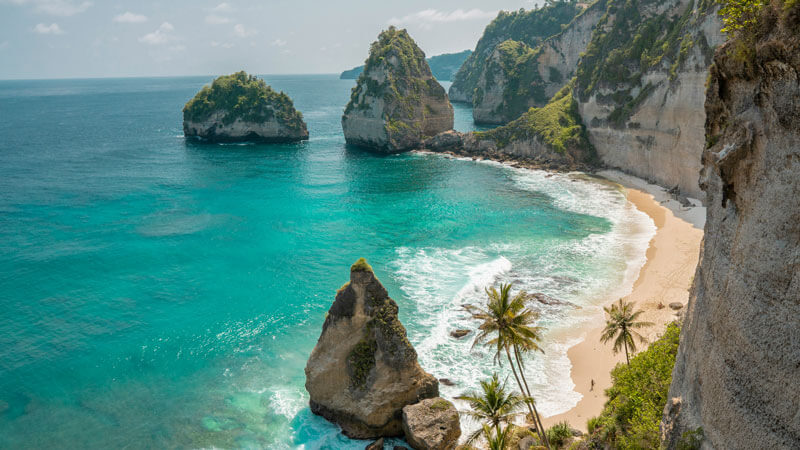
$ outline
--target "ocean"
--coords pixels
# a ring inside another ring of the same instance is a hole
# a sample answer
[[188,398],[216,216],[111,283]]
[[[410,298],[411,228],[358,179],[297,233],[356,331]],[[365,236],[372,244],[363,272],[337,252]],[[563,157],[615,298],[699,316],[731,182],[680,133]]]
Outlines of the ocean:
[[[349,278],[349,265],[365,256],[400,307],[400,316],[427,372],[456,383],[440,389],[450,399],[474,388],[495,370],[506,376],[506,367],[494,366],[489,352],[448,335],[455,328],[477,328],[460,306],[485,301],[484,287],[513,281],[515,290],[544,293],[565,303],[540,308],[545,353],[531,357],[526,364],[541,413],[546,416],[569,410],[580,398],[571,381],[566,349],[581,339],[579,327],[602,318],[600,304],[627,292],[644,261],[646,245],[656,230],[650,219],[627,202],[619,187],[577,174],[551,174],[485,162],[420,153],[383,156],[345,146],[339,121],[354,82],[331,75],[263,76],[269,84],[288,93],[305,117],[312,137],[306,142],[287,145],[209,145],[183,139],[181,108],[211,77],[19,81],[0,81],[0,344],[0,448],[359,448],[367,442],[345,439],[335,426],[310,413],[303,369],[337,289]],[[474,130],[468,106],[456,105],[456,130]]]

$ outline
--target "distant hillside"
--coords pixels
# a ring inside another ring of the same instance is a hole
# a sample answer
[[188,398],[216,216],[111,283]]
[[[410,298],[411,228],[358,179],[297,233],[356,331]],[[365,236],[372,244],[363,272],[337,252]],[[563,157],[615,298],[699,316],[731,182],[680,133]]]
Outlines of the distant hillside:
[[[426,59],[435,78],[441,81],[450,81],[467,58],[472,54],[472,50],[466,50],[459,53],[437,55]],[[364,65],[345,71],[340,75],[340,79],[357,79],[364,69]]]

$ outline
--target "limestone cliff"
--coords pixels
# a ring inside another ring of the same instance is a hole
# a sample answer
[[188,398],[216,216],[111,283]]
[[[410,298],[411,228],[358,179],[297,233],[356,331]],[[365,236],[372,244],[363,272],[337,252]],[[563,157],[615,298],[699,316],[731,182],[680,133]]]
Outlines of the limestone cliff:
[[380,34],[378,40],[372,44],[369,57],[353,91],[342,119],[344,135],[348,144],[363,146],[382,151],[393,152],[408,150],[418,147],[424,138],[451,129],[453,125],[453,109],[445,91],[433,76],[422,52],[406,31],[391,27]]
[[214,80],[210,86],[205,86],[183,108],[183,123],[184,135],[188,137],[197,137],[213,142],[259,141],[266,142],[292,142],[308,139],[309,133],[301,115],[295,108],[290,98],[285,94],[275,92],[262,80],[242,72],[226,76],[222,76]]
[[583,10],[583,4],[578,2],[555,2],[542,8],[509,12],[501,11],[498,15],[486,28],[474,51],[464,63],[456,74],[449,91],[450,99],[454,101],[472,103],[474,91],[485,71],[487,62],[498,45],[508,40],[516,41],[524,44],[531,48],[535,48],[546,39],[561,32],[563,26],[571,22],[575,16]]
[[362,258],[351,267],[350,281],[339,290],[324,322],[321,336],[312,352],[305,369],[307,390],[310,395],[310,406],[312,411],[339,425],[347,436],[362,439],[402,435],[402,411],[405,406],[438,396],[438,381],[419,366],[416,352],[406,337],[406,330],[397,318],[398,307],[375,276],[370,266]]
[[473,95],[473,117],[476,123],[501,124],[507,123],[519,117],[531,107],[540,107],[545,105],[575,74],[581,54],[585,51],[596,25],[606,13],[607,1],[601,0],[594,3],[574,18],[561,32],[550,37],[533,49],[521,41],[508,40],[496,46],[489,57],[479,78]]
[[610,0],[607,13],[599,23],[577,71],[576,95],[582,120],[586,124],[589,137],[603,163],[668,187],[677,186],[684,194],[701,199],[703,195],[699,187],[700,156],[705,140],[702,125],[704,121],[703,99],[707,74],[714,48],[724,41],[714,3],[710,0],[642,0],[625,2]]
[[702,155],[703,166],[701,185],[707,196],[707,217],[704,244],[685,321],[662,428],[667,447],[676,449],[684,433],[702,428],[703,448],[728,449],[800,449],[800,325],[800,154],[800,40],[796,31],[800,25],[800,3],[777,1],[766,6],[759,24],[717,50],[711,71],[705,106],[707,146]]

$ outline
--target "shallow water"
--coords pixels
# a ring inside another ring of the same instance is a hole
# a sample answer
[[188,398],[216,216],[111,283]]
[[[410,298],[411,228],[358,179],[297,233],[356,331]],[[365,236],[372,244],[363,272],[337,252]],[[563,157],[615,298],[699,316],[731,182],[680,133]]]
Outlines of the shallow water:
[[[344,146],[339,120],[353,82],[331,76],[265,76],[267,82],[291,95],[308,122],[312,140],[292,145],[204,145],[182,139],[181,107],[209,78],[22,81],[0,81],[0,320],[0,448],[198,447],[363,448],[364,443],[342,438],[336,427],[309,412],[302,371],[336,289],[348,279],[350,263],[366,256],[400,307],[400,315],[427,371],[458,384],[441,390],[449,398],[473,388],[495,369],[488,353],[448,336],[453,328],[476,328],[459,309],[462,304],[482,301],[484,286],[504,281],[575,304],[543,308],[541,323],[553,332],[597,317],[597,304],[629,285],[652,233],[652,222],[630,206],[613,186],[579,178],[425,154],[379,156]],[[527,363],[541,410],[546,416],[564,411],[579,401],[568,375],[567,342],[546,341],[545,352]],[[472,130],[468,107],[457,105],[456,129]]]

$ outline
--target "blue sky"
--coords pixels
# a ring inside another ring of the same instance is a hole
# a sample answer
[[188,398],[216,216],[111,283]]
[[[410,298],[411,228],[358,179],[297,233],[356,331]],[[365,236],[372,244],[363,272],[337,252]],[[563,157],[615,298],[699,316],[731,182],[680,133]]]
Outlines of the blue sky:
[[500,9],[531,8],[542,0],[501,0],[485,1],[463,0],[422,1],[340,0],[219,0],[201,1],[0,0],[0,79],[196,75],[215,75],[243,69],[255,73],[335,73],[359,64],[366,58],[369,45],[381,30],[392,24],[406,28],[429,56],[473,48],[485,27]]

